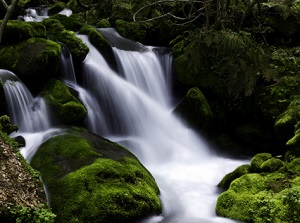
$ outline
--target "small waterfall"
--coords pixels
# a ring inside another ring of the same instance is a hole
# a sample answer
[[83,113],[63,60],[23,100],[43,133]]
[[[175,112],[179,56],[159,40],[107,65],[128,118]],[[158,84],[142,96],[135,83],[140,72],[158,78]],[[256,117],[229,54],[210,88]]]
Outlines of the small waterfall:
[[74,85],[78,84],[77,83],[74,69],[72,56],[69,50],[65,44],[64,43],[60,43],[62,47],[61,57],[59,69],[59,72],[61,75],[62,80],[67,84]]
[[46,106],[44,100],[40,97],[34,98],[25,85],[20,81],[16,75],[9,71],[0,69],[0,78],[4,84],[4,90],[7,103],[8,107],[9,115],[11,119],[11,122],[18,125],[20,131],[29,132],[34,132],[49,129],[51,125]]
[[94,99],[94,103],[99,106],[101,119],[97,118],[89,121],[101,127],[98,133],[129,148],[151,172],[155,178],[161,191],[161,199],[163,203],[164,211],[162,216],[146,219],[141,223],[156,223],[160,222],[169,223],[195,222],[200,223],[217,222],[222,223],[234,221],[216,216],[214,210],[215,204],[218,194],[216,186],[224,175],[243,162],[215,156],[209,149],[203,139],[192,130],[185,126],[177,117],[172,114],[172,104],[165,98],[171,98],[169,78],[171,70],[171,54],[162,55],[154,48],[132,43],[120,38],[121,44],[118,44],[118,36],[109,32],[104,34],[110,40],[117,58],[119,74],[111,69],[103,57],[91,44],[86,36],[78,35],[89,47],[90,51],[83,63],[83,86]]

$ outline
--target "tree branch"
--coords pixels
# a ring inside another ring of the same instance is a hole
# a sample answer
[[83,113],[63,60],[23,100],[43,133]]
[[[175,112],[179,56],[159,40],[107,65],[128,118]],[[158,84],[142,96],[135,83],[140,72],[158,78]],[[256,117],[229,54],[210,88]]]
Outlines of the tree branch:
[[[133,21],[136,22],[137,22],[136,19],[137,18],[136,15],[143,10],[148,7],[158,4],[162,3],[171,2],[175,3],[178,2],[182,2],[191,3],[191,0],[160,0],[155,2],[154,2],[144,6],[139,9],[139,10],[134,13],[133,17]],[[168,16],[168,15],[176,19],[182,20],[186,20],[186,18],[178,17],[170,13],[166,13],[160,16],[157,16],[157,17],[141,21],[139,22],[146,22],[151,21]],[[202,4],[206,2],[207,1],[204,1],[192,0],[193,3],[202,3]],[[187,19],[190,19],[192,17],[187,17]],[[213,0],[208,0],[211,1]]]
[[6,2],[4,1],[6,0],[0,0],[2,3],[6,11],[8,8],[8,6]]

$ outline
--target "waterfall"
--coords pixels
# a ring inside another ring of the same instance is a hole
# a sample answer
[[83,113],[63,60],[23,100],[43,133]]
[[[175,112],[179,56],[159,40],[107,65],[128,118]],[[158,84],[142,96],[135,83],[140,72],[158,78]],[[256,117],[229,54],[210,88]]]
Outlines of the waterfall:
[[54,135],[62,131],[51,127],[52,127],[47,107],[43,98],[39,97],[34,98],[28,89],[20,79],[13,73],[7,70],[0,69],[0,79],[3,84],[3,87],[9,114],[12,124],[17,124],[19,128],[18,132],[10,134],[13,137],[21,134],[25,139],[26,145],[21,151],[22,155],[29,161],[30,161],[40,144],[46,140]]
[[170,101],[171,96],[170,83],[172,55],[167,53],[162,55],[155,48],[144,46],[138,43],[129,42],[115,34],[115,30],[106,30],[104,35],[110,40],[117,60],[119,73],[113,71],[103,57],[89,41],[86,36],[78,35],[89,47],[90,51],[83,63],[83,87],[94,99],[94,103],[101,114],[95,119],[89,118],[91,123],[97,123],[101,128],[96,132],[130,149],[140,160],[154,176],[161,191],[161,198],[164,210],[162,215],[143,220],[142,223],[149,223],[166,222],[170,223],[209,222],[235,222],[228,219],[217,217],[214,211],[215,204],[218,194],[216,186],[224,175],[244,161],[233,160],[216,156],[207,146],[204,140],[191,129],[184,125],[179,118],[172,114],[173,107]]
[[4,90],[10,118],[11,118],[11,122],[18,125],[20,131],[33,132],[45,130],[50,128],[50,121],[47,110],[44,100],[40,97],[34,98],[27,88],[16,75],[9,71],[0,69],[0,78],[4,84],[3,88]]

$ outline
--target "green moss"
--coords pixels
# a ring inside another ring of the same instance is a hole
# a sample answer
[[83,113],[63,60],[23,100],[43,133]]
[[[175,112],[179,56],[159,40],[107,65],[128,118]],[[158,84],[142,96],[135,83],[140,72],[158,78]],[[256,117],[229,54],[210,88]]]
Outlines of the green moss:
[[73,96],[66,85],[60,81],[53,79],[51,79],[45,86],[43,90],[42,95],[45,97],[53,115],[59,123],[60,122],[66,124],[76,123],[83,120],[86,116],[87,112],[85,108],[81,102]]
[[106,19],[102,19],[97,23],[96,27],[99,28],[107,28],[111,27],[111,23]]
[[76,128],[68,131],[69,133],[51,138],[42,145],[35,155],[31,163],[33,167],[41,171],[43,179],[50,193],[50,204],[55,214],[57,214],[57,222],[131,222],[151,214],[159,214],[161,211],[161,204],[158,196],[159,190],[152,176],[142,165],[129,151],[115,143],[109,141],[81,129]]
[[228,189],[232,181],[244,175],[249,173],[250,167],[250,165],[249,164],[245,164],[243,165],[238,167],[233,171],[230,173],[226,174],[220,182],[219,181],[218,187],[221,187],[223,189]]
[[[289,184],[284,184],[285,175],[278,173],[274,173],[263,176],[258,174],[247,174],[233,181],[228,191],[221,194],[217,201],[216,210],[218,215],[246,222],[264,223],[267,222],[291,222],[292,219],[288,213],[288,209],[283,200],[284,197]],[[283,187],[279,187],[280,183]]]
[[255,172],[258,173],[262,171],[261,165],[266,161],[272,158],[272,155],[269,153],[260,153],[256,155],[251,159],[251,165],[250,163],[251,168],[251,172]]
[[51,40],[64,43],[69,49],[72,55],[73,59],[79,61],[83,61],[89,51],[88,47],[83,42],[80,38],[77,38],[76,34],[72,31],[66,30],[59,20],[50,18],[48,19],[44,19],[42,23],[46,26],[48,33],[48,35]]
[[17,74],[20,79],[29,87],[32,87],[33,90],[38,90],[47,82],[50,77],[55,75],[58,69],[60,59],[61,47],[60,45],[52,41],[44,39],[38,38],[32,38],[25,41],[20,42],[17,44],[11,45],[7,45],[0,48],[0,67],[11,71]]
[[260,167],[263,172],[273,172],[279,169],[283,166],[283,162],[281,160],[274,157],[271,158],[263,162]]
[[32,22],[27,22],[16,20],[10,20],[5,28],[3,35],[2,44],[14,43],[34,37],[39,38],[46,38],[46,30],[45,26],[40,23]]
[[189,90],[186,95],[176,108],[175,112],[181,115],[190,125],[202,128],[207,128],[212,120],[213,116],[213,114],[209,105],[206,99],[202,93],[198,88],[194,87]]
[[101,33],[92,26],[88,25],[86,25],[82,27],[80,31],[80,34],[84,34],[88,36],[91,43],[101,52],[106,52],[110,49],[110,45],[108,41],[103,37]]
[[59,20],[60,22],[66,30],[70,30],[75,32],[79,30],[82,26],[83,23],[80,18],[76,15],[67,16],[60,14],[56,14],[52,16],[51,15],[51,19]]
[[61,11],[66,8],[66,4],[63,2],[56,2],[54,5],[50,6],[48,14],[49,13],[50,15],[54,15],[57,14]]
[[6,115],[2,115],[4,116],[0,116],[0,131],[1,131],[7,134],[8,135],[13,132],[18,130],[18,126],[15,124],[12,125],[10,122],[10,118]]
[[[69,219],[73,219],[76,222],[129,222],[147,215],[151,213],[161,213],[160,202],[156,195],[157,191],[148,184],[147,180],[143,179],[146,173],[141,171],[140,164],[134,160],[130,159],[126,159],[121,163],[116,161],[105,159],[97,159],[93,164],[71,173],[58,181],[57,188],[68,188],[66,192],[61,196],[56,196],[52,201],[52,205],[54,205],[61,222],[65,222]],[[63,212],[59,204],[68,203]]]

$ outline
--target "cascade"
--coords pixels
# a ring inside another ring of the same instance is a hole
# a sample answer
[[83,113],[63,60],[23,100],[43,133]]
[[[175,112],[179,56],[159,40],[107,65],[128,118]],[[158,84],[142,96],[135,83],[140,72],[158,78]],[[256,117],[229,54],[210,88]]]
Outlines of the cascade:
[[130,149],[141,161],[154,176],[160,188],[164,212],[161,216],[145,219],[143,223],[167,222],[171,223],[192,222],[235,222],[228,219],[217,217],[214,211],[215,204],[218,194],[216,186],[224,175],[243,162],[220,157],[211,152],[202,138],[191,129],[184,125],[182,121],[172,113],[172,104],[169,100],[171,91],[169,82],[171,69],[171,55],[158,53],[153,47],[142,46],[138,43],[129,42],[116,34],[113,29],[101,31],[110,40],[113,36],[111,43],[117,60],[119,73],[113,71],[103,57],[89,41],[86,36],[78,35],[89,47],[90,51],[83,63],[83,87],[94,97],[95,103],[101,111],[101,119],[90,120],[91,123],[98,123],[101,127],[100,131],[96,132]]
[[34,98],[30,92],[27,88],[16,75],[9,71],[0,69],[0,78],[4,84],[4,91],[8,107],[9,114],[11,119],[11,123],[18,124],[20,131],[30,132],[34,132],[49,129],[50,125],[50,121],[45,103],[43,99],[39,97]]
[[[68,52],[63,52],[61,65],[62,79],[69,86],[79,92],[79,96],[88,110],[88,116],[86,120],[86,126],[90,131],[103,136],[124,146],[132,151],[152,174],[156,180],[161,192],[160,196],[163,206],[163,212],[161,216],[155,216],[142,220],[137,223],[231,223],[236,221],[217,217],[214,210],[216,201],[219,194],[216,185],[224,175],[245,162],[244,160],[234,160],[218,156],[212,152],[203,139],[172,113],[173,107],[171,92],[172,60],[172,55],[158,48],[146,46],[123,38],[112,29],[101,29],[100,32],[110,41],[117,63],[119,72],[112,70],[106,60],[84,35],[77,35],[89,46],[90,51],[83,63],[81,74],[83,78],[81,86],[77,85],[71,58]],[[54,129],[51,125],[47,127],[42,124],[36,125],[41,125],[41,129],[35,129],[31,132],[25,129],[22,135],[26,138],[27,146],[20,151],[29,161],[37,147],[45,140],[64,131],[63,129]],[[38,21],[42,19],[33,9],[31,18],[27,20]],[[24,118],[18,121],[18,125],[28,122],[26,116],[20,115]],[[25,107],[33,104],[31,102],[20,105]],[[11,115],[18,114],[18,110],[13,111]],[[38,109],[43,106],[36,106],[35,113]],[[18,82],[6,82],[14,85]],[[33,120],[34,126],[39,123]],[[33,102],[38,99],[31,99]]]
[[22,155],[29,161],[30,161],[39,145],[43,142],[54,135],[59,134],[62,130],[57,129],[52,127],[50,119],[46,105],[42,97],[38,97],[34,98],[28,89],[20,79],[13,73],[7,70],[0,69],[0,79],[3,84],[3,87],[9,114],[12,124],[17,124],[19,128],[18,133],[12,133],[11,136],[13,137],[18,135],[22,135],[25,139],[26,145],[21,151]]

